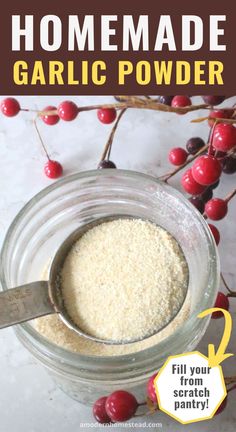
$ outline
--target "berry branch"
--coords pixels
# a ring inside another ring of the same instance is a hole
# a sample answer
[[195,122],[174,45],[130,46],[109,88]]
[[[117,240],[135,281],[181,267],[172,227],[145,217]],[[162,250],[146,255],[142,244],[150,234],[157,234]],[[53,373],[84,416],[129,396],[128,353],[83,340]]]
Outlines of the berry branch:
[[[79,107],[79,113],[87,111],[103,109],[114,109],[119,110],[127,108],[142,109],[148,109],[156,111],[177,113],[178,114],[186,114],[189,112],[197,111],[203,109],[211,110],[209,109],[213,108],[210,105],[206,104],[191,105],[191,100],[190,105],[186,106],[171,106],[160,103],[152,99],[146,98],[144,99],[133,96],[128,97],[126,96],[123,102],[104,104],[92,105],[83,107]],[[38,115],[44,116],[45,112],[41,111]],[[55,111],[51,113],[52,115],[58,113]],[[120,99],[123,98],[119,96]],[[48,111],[46,114],[49,114]]]
[[181,165],[177,168],[170,172],[160,177],[158,177],[158,179],[163,181],[166,182],[175,175],[192,162],[200,155],[204,153],[208,148],[208,144],[207,144],[202,148],[193,156],[187,160]]
[[[10,117],[17,115],[19,111],[36,112],[39,117],[52,116],[58,115],[61,119],[68,121],[73,119],[66,119],[63,115],[65,108],[71,112],[74,111],[74,119],[79,113],[94,110],[105,109],[112,109],[119,110],[129,108],[144,109],[148,109],[156,111],[176,113],[177,114],[185,114],[200,110],[212,110],[214,104],[212,104],[210,99],[205,100],[209,103],[192,105],[190,97],[184,96],[176,96],[172,98],[171,105],[160,102],[161,98],[153,99],[148,96],[144,98],[133,96],[118,96],[120,102],[104,104],[97,104],[93,105],[76,107],[74,103],[69,101],[65,101],[56,108],[48,107],[43,110],[37,110],[21,108],[19,104],[15,99],[11,98],[4,99],[1,104],[1,111],[6,115]],[[218,118],[216,119],[220,121],[225,120],[230,123],[235,123],[236,119],[231,119],[231,121],[227,115],[226,119]],[[234,113],[234,109],[225,107],[224,109],[224,113]],[[201,119],[191,120],[198,122],[210,119],[212,117],[205,117]]]
[[61,164],[57,161],[53,160],[51,160],[39,130],[37,123],[37,118],[33,120],[33,124],[37,134],[40,143],[47,158],[47,162],[44,167],[44,171],[47,177],[51,178],[52,179],[56,179],[62,176],[63,172],[63,168]]

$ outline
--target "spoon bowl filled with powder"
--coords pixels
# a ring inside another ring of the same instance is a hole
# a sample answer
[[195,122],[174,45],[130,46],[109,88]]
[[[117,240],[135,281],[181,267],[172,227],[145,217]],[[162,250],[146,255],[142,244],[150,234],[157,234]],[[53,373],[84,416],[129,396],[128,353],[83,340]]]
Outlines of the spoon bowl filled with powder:
[[136,218],[120,217],[100,223],[89,229],[73,244],[66,257],[62,267],[60,278],[62,294],[66,310],[73,321],[84,333],[96,338],[113,343],[129,343],[147,338],[160,331],[173,320],[181,308],[186,297],[188,285],[188,267],[183,252],[174,237],[161,227],[147,220]]

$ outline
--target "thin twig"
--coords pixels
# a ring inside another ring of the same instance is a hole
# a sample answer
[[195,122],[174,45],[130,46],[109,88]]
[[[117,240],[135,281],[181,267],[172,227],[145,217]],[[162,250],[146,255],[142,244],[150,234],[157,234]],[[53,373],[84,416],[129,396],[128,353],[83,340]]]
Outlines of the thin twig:
[[37,119],[34,119],[33,122],[35,129],[37,133],[38,138],[46,155],[46,156],[48,159],[49,161],[50,159],[50,158],[46,148],[43,141],[37,125]]
[[147,402],[145,401],[140,403],[139,402],[138,406],[147,406]]
[[233,190],[233,191],[226,196],[225,201],[226,202],[228,203],[236,194],[236,189]]
[[226,385],[236,383],[236,374],[235,376],[229,377],[225,377],[224,380]]
[[115,133],[117,129],[119,123],[122,117],[126,110],[127,109],[122,109],[119,114],[115,123],[112,129],[107,142],[104,148],[103,152],[101,156],[101,161],[105,160],[108,154],[108,158],[109,160],[112,145]]
[[38,113],[39,111],[35,109],[21,108],[20,107],[20,111],[27,112],[31,112]]
[[233,385],[233,386],[227,389],[228,394],[229,392],[236,389],[236,384]]
[[225,287],[229,293],[230,293],[234,292],[231,290],[226,282],[226,281],[221,271],[221,279]]
[[207,120],[214,121],[214,122],[217,121],[217,123],[221,123],[234,124],[236,123],[236,119],[232,119],[218,118],[214,118],[214,119],[211,117],[202,117],[200,118],[191,120],[191,123],[199,123],[203,122]]
[[213,140],[215,129],[217,125],[217,118],[214,122],[214,123],[210,131],[209,140],[209,144],[208,153],[209,155],[213,155],[214,154],[213,145]]

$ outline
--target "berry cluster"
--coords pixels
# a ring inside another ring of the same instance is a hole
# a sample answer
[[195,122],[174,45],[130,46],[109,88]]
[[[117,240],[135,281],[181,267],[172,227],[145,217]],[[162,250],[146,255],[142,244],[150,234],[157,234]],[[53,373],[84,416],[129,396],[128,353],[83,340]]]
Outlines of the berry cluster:
[[130,393],[126,391],[122,390],[115,391],[107,397],[105,396],[100,398],[94,403],[93,408],[93,414],[95,418],[99,423],[104,424],[126,421],[132,418],[136,412],[139,405],[135,397]]
[[[130,419],[135,415],[137,410],[139,406],[145,405],[145,403],[139,404],[136,399],[135,396],[128,392],[123,390],[117,390],[108,396],[104,396],[100,398],[94,403],[93,408],[93,414],[95,418],[99,423],[106,424],[118,422],[126,421]],[[147,396],[154,405],[158,409],[157,397],[154,385],[154,380],[157,376],[157,372],[148,379],[146,390]]]
[[[222,199],[217,197],[213,197],[213,191],[219,184],[222,174],[232,174],[236,172],[236,129],[233,124],[227,122],[228,119],[234,120],[235,109],[211,110],[208,122],[211,129],[210,136],[210,143],[208,144],[198,137],[194,137],[189,139],[186,144],[186,148],[178,147],[171,149],[169,153],[169,159],[170,163],[178,167],[177,171],[192,163],[182,175],[181,184],[184,191],[191,195],[189,200],[205,217],[215,221],[223,219],[226,215],[228,211],[228,205],[229,199]],[[204,102],[214,105],[218,105],[224,100],[224,96],[203,96]],[[218,230],[214,225],[209,224],[211,230],[217,244],[220,242],[220,235]],[[220,119],[225,119],[221,123],[217,123]],[[172,105],[173,103],[176,97],[171,100]]]
[[[233,109],[211,110],[209,117],[209,126],[215,126],[213,141],[213,146],[217,154],[217,158],[221,158],[221,166],[215,161],[216,157],[209,159],[206,158],[196,161],[196,170],[187,172],[183,179],[183,186],[185,190],[193,195],[200,195],[204,190],[206,185],[210,184],[214,175],[217,179],[222,171],[231,174],[236,172],[236,164],[234,156],[226,154],[234,147],[235,137],[235,129],[233,124],[227,124],[223,123],[215,125],[215,120],[234,118],[234,114],[235,110]],[[124,97],[116,97],[116,100],[120,102],[120,106],[114,105],[99,107],[78,107],[74,102],[66,100],[60,103],[58,107],[52,105],[45,107],[42,111],[38,112],[38,117],[46,124],[50,126],[56,125],[60,120],[67,121],[75,120],[80,112],[96,109],[99,121],[104,124],[110,124],[116,120],[118,124],[117,111],[125,101]],[[171,150],[169,157],[170,162],[174,165],[179,166],[186,164],[189,156],[197,153],[205,143],[199,138],[193,138],[186,144],[186,150],[179,147]],[[171,108],[168,109],[183,115],[190,110],[192,105],[190,96],[178,95],[174,96],[160,96],[157,100],[159,110],[161,104]],[[16,116],[21,111],[31,111],[21,107],[18,101],[14,98],[8,97],[2,101],[0,107],[1,111],[5,116],[10,117]],[[59,178],[63,172],[63,166],[57,161],[52,161],[45,150],[48,160],[43,170],[48,177],[54,179]],[[115,162],[110,161],[110,153],[113,136],[111,136],[110,147],[106,155],[101,160],[98,166],[99,169],[116,168]],[[207,108],[213,106],[220,104],[225,98],[225,96],[202,96]],[[210,177],[206,179],[206,170],[208,167],[212,169]],[[143,99],[138,99],[138,106],[141,107],[140,103]],[[132,106],[129,101],[127,107]],[[201,104],[198,109],[202,108]],[[194,200],[196,204],[198,200]],[[114,132],[116,128],[114,125]]]
[[[78,115],[80,111],[79,107],[75,103],[71,101],[64,101],[59,104],[58,108],[54,106],[49,106],[45,107],[39,115],[42,121],[47,125],[52,126],[57,124],[61,120],[66,121],[70,121],[75,120]],[[0,108],[2,113],[7,117],[13,117],[17,115],[20,111],[29,111],[25,109],[22,109],[18,101],[14,98],[9,98],[4,99],[1,103]],[[46,155],[48,159],[44,167],[44,172],[47,177],[52,179],[56,179],[62,176],[63,172],[63,168],[61,164],[57,161],[51,160],[46,151]],[[103,108],[97,110],[97,117],[101,123],[105,124],[109,124],[115,121],[117,113],[115,108]],[[99,169],[110,168],[116,168],[115,164],[109,160],[102,160],[98,166]],[[39,133],[38,129],[35,130]],[[41,142],[41,136],[40,139]]]

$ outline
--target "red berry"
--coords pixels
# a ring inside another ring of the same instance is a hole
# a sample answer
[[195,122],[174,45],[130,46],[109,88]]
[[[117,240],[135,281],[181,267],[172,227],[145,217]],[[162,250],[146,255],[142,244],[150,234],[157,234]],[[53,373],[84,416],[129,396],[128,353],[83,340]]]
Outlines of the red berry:
[[[51,115],[49,114],[45,114],[47,115],[42,115],[41,118],[45,124],[50,125],[54,125],[58,123],[60,119],[58,115],[56,114]],[[54,106],[48,106],[43,109],[44,112],[56,111],[58,109]]]
[[222,199],[218,198],[213,198],[206,203],[205,208],[205,212],[208,217],[213,220],[219,220],[223,219],[226,215],[228,211],[228,206],[226,201]]
[[233,148],[236,144],[236,129],[233,125],[224,123],[219,123],[221,124],[217,124],[214,130],[213,139],[213,145],[215,149],[223,152],[227,152]]
[[[220,292],[218,292],[217,298],[214,307],[216,308],[220,308],[228,311],[229,309],[229,302],[228,298],[224,293]],[[217,312],[213,312],[212,317],[213,319],[217,319],[223,317],[223,313],[220,311],[215,311]]]
[[44,167],[44,171],[47,177],[54,179],[61,177],[63,173],[63,169],[62,165],[58,162],[54,160],[48,160]]
[[188,155],[188,153],[183,148],[179,147],[178,147],[170,150],[169,155],[169,161],[174,165],[179,166],[185,163],[187,159]]
[[110,424],[111,422],[111,420],[106,411],[105,406],[107,398],[108,397],[101,397],[94,403],[93,408],[93,414],[98,423],[105,424]]
[[205,146],[205,142],[199,137],[193,137],[188,140],[186,144],[186,148],[189,154],[195,155],[199,150]]
[[210,119],[208,120],[208,124],[211,128],[214,124],[214,119],[218,118],[223,119],[221,118],[226,119],[231,118],[234,112],[234,110],[227,110],[221,109],[223,110],[215,110],[211,111],[209,115]]
[[213,106],[221,104],[225,99],[225,96],[202,96],[203,99],[205,103]]
[[157,374],[158,373],[154,373],[149,379],[147,385],[147,393],[152,402],[157,403],[157,397],[154,385],[154,379],[156,378]]
[[77,116],[79,112],[79,110],[77,106],[74,102],[70,101],[63,101],[58,107],[58,114],[61,119],[65,121],[70,121],[74,120]]
[[119,390],[114,392],[107,398],[105,406],[108,415],[113,422],[125,421],[130,419],[135,413],[138,407],[138,403],[135,397],[131,393],[121,390]]
[[15,99],[10,97],[5,99],[1,102],[1,111],[5,116],[10,117],[16,116],[19,112],[21,108],[19,102]]
[[112,161],[108,160],[105,159],[105,160],[100,161],[98,165],[98,169],[115,169],[116,167],[116,166]]
[[226,407],[227,403],[227,395],[215,413],[215,415],[217,415],[221,413]]
[[194,177],[193,179],[192,171],[193,170],[189,169],[183,174],[181,181],[182,186],[184,190],[188,193],[192,195],[198,195],[202,193],[205,189],[205,186],[201,185],[195,181]]
[[113,122],[116,118],[116,116],[117,114],[115,109],[113,108],[102,108],[104,109],[99,109],[97,112],[97,116],[100,121],[101,122],[105,124],[109,124]]
[[211,224],[208,224],[209,227],[212,233],[216,243],[216,245],[218,245],[220,241],[220,233],[218,229],[217,229],[215,225]]
[[199,184],[207,186],[215,183],[219,178],[221,174],[222,170],[221,164],[215,157],[208,155],[204,155],[196,159],[192,167],[192,174],[194,178]]
[[[183,107],[191,106],[192,105],[191,100],[189,97],[190,96],[182,96],[176,95],[178,96],[174,96],[173,100],[172,98],[171,106],[176,108]],[[185,114],[183,113],[178,113],[181,114]]]

